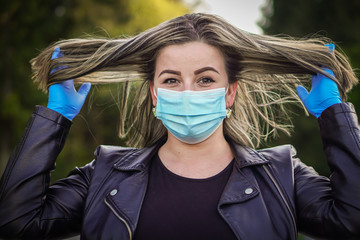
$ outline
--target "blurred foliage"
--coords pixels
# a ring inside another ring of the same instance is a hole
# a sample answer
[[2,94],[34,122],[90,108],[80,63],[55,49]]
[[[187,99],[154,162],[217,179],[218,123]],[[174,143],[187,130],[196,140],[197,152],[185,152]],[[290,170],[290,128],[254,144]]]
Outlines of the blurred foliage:
[[[35,105],[47,105],[47,95],[39,91],[31,80],[31,69],[29,61],[37,55],[43,49],[53,42],[63,39],[92,36],[109,37],[118,37],[135,34],[154,26],[166,20],[189,12],[193,6],[187,5],[181,0],[77,0],[13,0],[2,2],[0,13],[1,35],[0,41],[1,55],[0,66],[2,77],[0,84],[0,176],[4,169],[11,152],[19,141],[28,119]],[[117,104],[122,85],[108,85],[93,87],[86,103],[78,117],[74,119],[72,127],[64,148],[57,161],[57,169],[52,174],[52,181],[66,176],[69,171],[76,166],[81,166],[92,160],[95,148],[100,144],[125,145],[117,136],[118,130],[119,112]]]
[[[356,0],[316,0],[312,1],[294,0],[273,0],[267,2],[268,4],[264,5],[262,10],[263,14],[263,18],[259,23],[265,34],[275,35],[276,34],[286,34],[295,37],[303,37],[322,36],[332,39],[334,43],[338,44],[337,49],[340,49],[350,58],[353,68],[358,69],[360,66],[360,33],[359,29],[360,21],[360,1]],[[278,140],[271,143],[270,145],[276,145],[285,143],[289,143],[295,146],[298,152],[298,156],[306,163],[312,166],[321,174],[326,175],[330,174],[322,150],[322,145],[316,118],[312,116],[306,117],[300,110],[293,110],[299,112],[298,116],[294,116],[293,121],[295,126],[294,133],[291,138],[283,136]],[[348,101],[353,103],[358,113],[360,110],[360,89],[358,85],[350,92]]]

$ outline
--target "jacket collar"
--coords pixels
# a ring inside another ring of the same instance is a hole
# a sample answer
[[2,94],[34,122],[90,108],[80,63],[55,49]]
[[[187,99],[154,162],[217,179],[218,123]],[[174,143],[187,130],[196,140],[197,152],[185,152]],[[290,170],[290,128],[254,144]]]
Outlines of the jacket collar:
[[238,168],[242,168],[257,165],[266,164],[269,162],[265,157],[255,150],[251,148],[243,146],[234,142],[235,141],[230,140],[229,142],[235,156],[235,162]]
[[[141,207],[146,191],[148,180],[148,168],[153,157],[157,153],[159,148],[162,144],[162,141],[151,147],[144,148],[139,150],[135,149],[126,150],[116,162],[114,168],[121,171],[130,171],[135,172],[119,183],[118,189],[122,189],[122,194],[117,194],[113,196],[109,193],[106,197],[105,201],[116,214],[120,216],[129,228],[130,237],[134,234],[140,213]],[[230,143],[235,156],[235,166],[218,204],[218,208],[226,218],[235,218],[234,213],[228,211],[223,207],[246,201],[254,198],[259,194],[259,190],[252,178],[251,169],[245,167],[268,163],[268,161],[254,150],[234,143]],[[241,223],[245,225],[245,222]]]
[[131,151],[128,151],[125,155],[121,156],[119,160],[118,159],[114,165],[114,168],[123,171],[143,171],[147,169],[151,160],[155,154],[157,154],[159,148],[164,144],[165,140],[163,139],[164,140],[160,140],[152,146],[143,148],[141,149],[131,149]]
[[[133,149],[129,151],[123,156],[114,164],[114,168],[123,171],[142,171],[146,170],[149,165],[150,161],[157,152],[159,148],[164,144],[164,140],[158,142],[153,146],[140,149]],[[251,166],[255,165],[259,165],[268,163],[268,160],[258,152],[255,150],[238,144],[230,140],[229,142],[235,156],[235,163],[238,168],[242,168]]]
[[259,194],[259,190],[257,186],[253,180],[253,175],[252,171],[248,167],[257,165],[261,165],[265,164],[269,162],[265,157],[258,152],[253,149],[237,144],[233,141],[229,141],[231,147],[234,153],[235,157],[235,166],[219,202],[219,207],[223,206],[227,204],[239,203],[253,198]]

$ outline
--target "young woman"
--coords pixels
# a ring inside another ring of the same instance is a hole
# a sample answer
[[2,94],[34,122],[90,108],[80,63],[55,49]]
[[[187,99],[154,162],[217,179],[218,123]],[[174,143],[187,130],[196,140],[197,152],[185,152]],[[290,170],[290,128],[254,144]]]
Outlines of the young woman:
[[[343,102],[346,93],[358,82],[345,57],[334,50],[334,46],[318,39],[296,40],[250,34],[237,29],[215,16],[204,14],[189,14],[168,21],[129,39],[75,39],[58,42],[44,51],[32,62],[36,80],[44,90],[49,87],[49,102],[47,107],[36,107],[19,145],[11,157],[0,182],[0,236],[6,238],[60,238],[81,234],[82,239],[296,239],[299,231],[313,237],[331,239],[360,238],[360,189],[357,185],[360,181],[360,135],[357,117],[352,104]],[[143,80],[131,110],[125,108],[123,118],[132,123],[130,143],[137,148],[101,146],[95,151],[95,160],[84,167],[74,169],[68,177],[49,186],[49,175],[62,148],[74,117],[78,114],[90,89],[90,83],[122,82],[126,80]],[[285,103],[299,102],[299,98],[310,113],[318,118],[325,154],[332,174],[330,179],[319,175],[299,160],[293,148],[287,145],[263,150],[254,150],[262,140],[278,130],[288,131]],[[312,88],[309,94],[303,86],[297,86],[298,97],[294,88],[302,82],[306,83],[312,74]],[[74,82],[85,82],[77,92],[73,86]]]

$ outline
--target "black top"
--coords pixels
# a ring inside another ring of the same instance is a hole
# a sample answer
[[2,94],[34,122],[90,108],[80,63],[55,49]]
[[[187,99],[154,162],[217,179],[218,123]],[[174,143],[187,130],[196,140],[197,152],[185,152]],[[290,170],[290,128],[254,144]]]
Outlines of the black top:
[[217,211],[217,205],[226,184],[232,171],[233,161],[222,171],[216,175],[205,179],[194,179],[182,177],[171,172],[164,166],[157,155],[153,159],[149,174],[149,183],[140,215],[138,224],[134,238],[136,240],[148,239],[165,240],[185,240],[194,239],[198,240],[205,239],[209,240],[214,239],[236,239],[235,235],[227,224]]

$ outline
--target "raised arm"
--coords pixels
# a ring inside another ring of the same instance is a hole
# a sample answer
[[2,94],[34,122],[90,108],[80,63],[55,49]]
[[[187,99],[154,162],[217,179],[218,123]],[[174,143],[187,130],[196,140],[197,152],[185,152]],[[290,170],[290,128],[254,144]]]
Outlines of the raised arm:
[[357,116],[351,103],[342,103],[331,106],[324,111],[319,118],[320,131],[323,142],[324,151],[331,173],[330,180],[324,177],[319,176],[310,168],[298,161],[295,161],[294,172],[295,170],[295,180],[296,200],[299,230],[316,237],[321,237],[327,239],[360,239],[360,189],[359,185],[360,181],[360,130]]
[[[318,118],[323,145],[324,152],[331,171],[330,182],[327,178],[318,176],[312,169],[306,166],[299,161],[295,161],[295,181],[296,199],[299,230],[316,237],[331,239],[359,239],[360,233],[360,130],[357,116],[354,109],[353,105],[349,103],[342,103],[336,82],[320,74],[313,77],[312,88],[309,94],[303,87],[298,87],[298,92],[301,99],[309,112]],[[333,74],[331,70],[325,69],[328,73]],[[332,50],[333,46],[328,46]]]
[[28,238],[33,239],[76,235],[80,230],[82,213],[92,170],[92,164],[80,169],[76,169],[65,179],[60,181],[49,187],[50,173],[55,167],[55,161],[63,146],[71,125],[71,120],[80,110],[91,86],[85,86],[78,93],[74,88],[71,80],[54,85],[49,88],[49,101],[48,108],[42,107],[36,107],[26,127],[25,131],[19,144],[11,156],[0,182],[0,238]]

